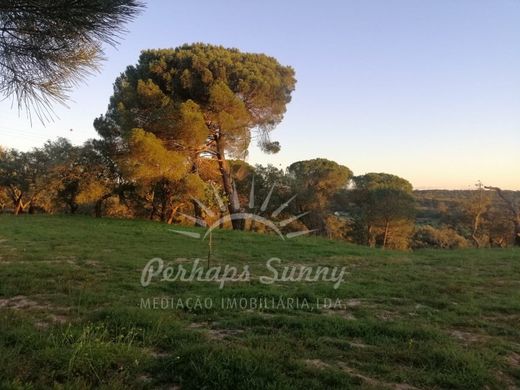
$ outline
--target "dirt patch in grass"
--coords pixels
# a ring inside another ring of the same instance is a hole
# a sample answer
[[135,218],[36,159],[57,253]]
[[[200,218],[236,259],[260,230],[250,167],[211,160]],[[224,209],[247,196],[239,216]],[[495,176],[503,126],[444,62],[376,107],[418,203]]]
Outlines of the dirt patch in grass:
[[451,332],[450,330],[450,335],[454,338],[460,341],[465,344],[479,343],[483,343],[489,340],[490,338],[488,335],[475,333],[467,331],[457,330],[452,330]]
[[386,321],[393,321],[399,318],[400,317],[399,313],[392,311],[384,310],[376,314],[376,316],[379,320]]
[[370,346],[366,344],[360,342],[354,341],[353,342],[349,342],[350,346],[357,348],[363,348],[361,349],[369,348]]
[[194,329],[208,329],[210,326],[211,325],[207,322],[195,322],[189,324],[189,328]]
[[256,310],[250,309],[245,310],[246,313],[250,313],[256,315],[257,315],[263,318],[267,318],[269,319],[275,317],[275,314],[263,311]]
[[320,369],[330,368],[332,366],[327,363],[319,359],[307,359],[303,362],[308,366],[309,366],[313,368]]
[[202,322],[198,323],[191,323],[188,328],[194,329],[198,329],[203,330],[208,337],[213,340],[223,340],[230,337],[239,335],[245,332],[244,330],[238,329],[223,329],[211,328],[211,324],[207,322]]
[[34,323],[35,327],[39,329],[46,329],[50,326],[54,324],[58,324],[62,325],[70,322],[70,318],[68,316],[61,314],[50,314],[43,320],[39,320]]
[[158,359],[165,358],[172,356],[172,354],[168,352],[156,350],[151,350],[147,351],[150,357]]
[[329,308],[327,309],[322,309],[320,313],[320,314],[324,314],[330,316],[335,316],[343,318],[349,321],[353,321],[357,319],[356,318],[351,312],[344,309],[339,309]]
[[349,307],[357,307],[362,305],[363,303],[364,302],[360,299],[348,299],[345,303],[346,306]]
[[420,390],[415,387],[405,383],[394,383],[386,382],[373,378],[372,378],[360,373],[359,371],[353,368],[348,366],[342,362],[337,362],[338,366],[344,371],[348,373],[351,376],[360,379],[364,383],[370,386],[377,388],[387,389],[402,390]]
[[483,315],[481,318],[486,321],[494,323],[499,322],[513,322],[517,323],[520,322],[520,315],[516,314],[501,314],[499,315]]
[[[67,264],[79,267],[75,260],[71,259],[60,259],[56,260],[41,260],[27,261],[23,260],[9,261],[0,261],[0,264],[8,265],[11,264],[44,264],[48,265],[59,264]],[[1,260],[1,255],[0,258]]]
[[335,338],[329,337],[323,337],[319,339],[319,340],[332,345],[337,345],[339,344],[344,345],[345,341],[351,347],[355,348],[359,348],[363,349],[372,347],[370,346],[372,345],[365,344],[363,339],[359,338],[355,338],[350,341],[342,339]]
[[520,354],[513,352],[511,354],[507,356],[506,360],[510,366],[516,369],[520,369]]
[[223,340],[230,337],[235,336],[237,336],[243,333],[244,333],[244,331],[240,329],[208,329],[207,332],[209,336],[210,339],[215,340]]
[[503,372],[499,370],[496,373],[497,378],[505,385],[504,389],[511,390],[518,390],[518,388],[511,377],[507,375]]
[[356,378],[360,380],[365,384],[372,387],[384,389],[405,390],[420,390],[413,386],[409,385],[405,383],[394,383],[386,382],[373,378],[372,378],[360,373],[358,370],[348,366],[343,362],[336,362],[335,366],[325,362],[319,359],[308,359],[303,362],[308,366],[317,369],[321,369],[332,368],[336,366],[340,369],[345,372],[352,377]]
[[153,381],[152,377],[146,374],[142,374],[137,377],[137,381],[148,384],[152,382]]
[[47,315],[44,319],[40,319],[35,322],[35,326],[40,329],[45,329],[54,324],[64,324],[70,322],[69,312],[69,308],[67,307],[56,306],[49,303],[35,300],[34,297],[29,297],[20,295],[9,298],[4,298],[0,299],[0,308],[6,308],[19,311],[44,311]]
[[6,307],[9,308],[22,310],[20,309],[47,309],[49,305],[40,303],[32,299],[22,295],[9,298],[0,299],[0,308]]

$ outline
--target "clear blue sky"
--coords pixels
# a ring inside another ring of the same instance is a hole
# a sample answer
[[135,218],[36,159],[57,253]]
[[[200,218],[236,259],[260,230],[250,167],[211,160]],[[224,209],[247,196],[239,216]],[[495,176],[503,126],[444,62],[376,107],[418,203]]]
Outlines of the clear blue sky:
[[59,119],[45,127],[36,122],[32,125],[5,101],[1,103],[0,144],[25,150],[42,144],[46,139],[64,135],[77,144],[96,136],[91,123],[94,118],[106,110],[114,79],[127,65],[135,63],[141,49],[172,47],[191,42],[207,42],[254,52],[264,52],[295,68],[298,83],[284,120],[273,133],[273,139],[281,141],[282,149],[276,156],[264,155],[252,146],[249,158],[250,163],[271,163],[282,168],[295,161],[325,156],[349,167],[357,174],[385,171],[405,177],[418,188],[470,188],[477,181],[512,189],[520,189],[520,0],[405,0],[307,1],[298,0],[240,1],[209,0],[189,1],[147,0],[147,10],[128,26],[129,32],[117,49],[106,49],[107,60],[101,72],[76,89],[68,108],[56,107]]

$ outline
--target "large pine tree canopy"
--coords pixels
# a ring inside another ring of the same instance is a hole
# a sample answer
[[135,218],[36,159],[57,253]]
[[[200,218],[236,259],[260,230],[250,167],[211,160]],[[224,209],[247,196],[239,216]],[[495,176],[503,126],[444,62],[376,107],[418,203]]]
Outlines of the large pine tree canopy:
[[143,51],[137,64],[129,67],[115,82],[114,91],[105,120],[112,123],[114,132],[124,134],[135,128],[141,128],[156,135],[172,146],[185,147],[200,146],[218,136],[225,143],[227,152],[239,156],[246,150],[250,142],[252,129],[258,130],[259,143],[267,150],[273,146],[266,135],[282,120],[295,86],[294,70],[290,67],[280,65],[277,60],[264,54],[243,53],[238,50],[204,44],[193,44],[171,49],[149,50]]
[[[194,175],[199,171],[204,157],[211,157],[217,164],[222,180],[222,187],[228,199],[236,198],[236,189],[227,158],[244,158],[252,139],[256,135],[260,147],[267,152],[277,152],[280,144],[270,141],[269,133],[282,120],[296,83],[293,68],[281,65],[275,58],[262,54],[244,53],[234,49],[199,43],[171,49],[146,50],[141,53],[137,65],[128,67],[115,81],[113,94],[106,114],[95,120],[94,125],[101,136],[111,144],[117,145],[123,159],[135,169],[141,169],[149,159],[135,158],[137,145],[147,145],[145,150],[156,150],[158,154],[171,155],[170,151],[182,154]],[[232,201],[229,205],[229,214],[240,212],[240,205]],[[239,221],[233,220],[233,228],[243,228]],[[155,137],[145,136],[148,132]],[[134,142],[137,136],[139,143]]]

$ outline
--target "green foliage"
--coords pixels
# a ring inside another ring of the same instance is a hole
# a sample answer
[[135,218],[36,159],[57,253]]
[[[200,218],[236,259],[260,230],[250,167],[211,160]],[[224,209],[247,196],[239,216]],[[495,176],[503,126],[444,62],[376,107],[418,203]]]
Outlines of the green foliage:
[[308,227],[314,229],[324,230],[323,220],[326,215],[331,213],[331,204],[336,193],[347,187],[352,176],[352,171],[347,167],[330,160],[318,158],[310,160],[296,162],[292,164],[287,168],[287,172],[290,179],[293,192],[297,197],[296,202],[297,208],[297,212],[308,212],[310,213],[306,220]]
[[[410,183],[395,175],[376,173],[353,177],[349,168],[325,159],[295,162],[285,171],[272,166],[252,166],[241,160],[230,160],[227,167],[242,210],[266,216],[288,201],[287,205],[275,218],[288,221],[295,216],[301,217],[282,227],[284,233],[316,229],[316,234],[372,246],[397,249],[432,247],[463,247],[471,239],[472,245],[486,247],[506,247],[515,244],[515,225],[510,205],[504,201],[510,199],[514,208],[518,193],[504,191],[501,198],[495,191],[413,191]],[[220,161],[202,155],[196,158],[182,149],[172,147],[153,133],[135,129],[123,138],[115,133],[100,140],[91,140],[78,148],[65,139],[57,139],[29,152],[0,150],[0,210],[21,213],[47,212],[90,213],[119,217],[144,218],[171,223],[194,224],[192,216],[211,224],[226,213],[214,195],[215,190],[225,205],[232,202],[223,185]],[[198,124],[200,117],[193,102],[185,102],[182,109],[185,123]],[[261,225],[248,222],[242,227],[254,231],[264,231]],[[193,198],[201,200],[213,212],[205,213]],[[254,203],[250,198],[253,179],[255,184]],[[261,210],[261,206],[269,195],[268,209]]]
[[372,246],[380,245],[384,248],[389,247],[400,249],[406,249],[409,244],[409,239],[412,233],[415,215],[415,202],[412,191],[412,185],[404,179],[397,176],[383,173],[369,173],[365,175],[353,177],[354,187],[350,196],[355,208],[354,212],[355,218],[357,241]]
[[80,206],[97,203],[100,208],[102,202],[111,196],[117,194],[121,195],[126,184],[119,175],[112,161],[103,156],[103,144],[96,141],[89,141],[82,147],[72,146],[68,140],[60,138],[53,142],[48,142],[41,148],[36,148],[29,152],[7,151],[0,159],[0,188],[8,199],[14,213],[19,214],[27,211],[32,213],[36,210],[47,212],[60,211],[64,205],[70,213],[75,213]]
[[410,182],[405,179],[398,177],[398,176],[385,173],[369,173],[359,176],[353,177],[353,182],[356,189],[361,190],[366,190],[368,191],[376,189],[392,189],[401,190],[405,192],[412,192],[413,188]]
[[328,215],[324,217],[325,235],[330,239],[335,239],[346,240],[351,241],[352,229],[353,224],[351,220],[340,215]]
[[330,160],[320,158],[310,160],[295,162],[288,167],[288,173],[294,177],[296,187],[306,191],[315,191],[323,193],[328,192],[333,192],[346,187],[352,177],[352,171],[348,168]]
[[237,50],[202,44],[192,44],[173,49],[147,50],[142,52],[137,65],[129,67],[115,82],[114,91],[105,120],[112,121],[112,125],[123,134],[129,133],[133,128],[141,128],[156,135],[167,143],[175,142],[183,146],[201,146],[212,136],[221,135],[229,152],[242,153],[249,146],[250,131],[255,128],[270,130],[281,121],[295,84],[294,71],[289,67],[281,66],[274,58],[261,54],[242,53]]
[[412,240],[411,247],[415,249],[426,248],[455,249],[470,247],[470,245],[468,241],[454,230],[448,227],[435,228],[435,227],[428,225],[417,227]]
[[0,160],[0,187],[2,187],[11,201],[15,215],[27,209],[32,213],[38,199],[43,200],[46,194],[47,184],[52,178],[54,174],[51,168],[53,156],[49,155],[44,149],[34,149],[33,151],[25,153],[14,150],[7,150]]
[[[421,224],[429,224],[433,226],[446,226],[454,230],[460,235],[469,240],[475,245],[475,240],[472,235],[479,241],[479,245],[486,246],[502,247],[515,244],[515,228],[508,205],[497,195],[496,191],[483,191],[477,190],[459,190],[455,191],[439,190],[427,190],[413,192],[417,198],[418,208],[417,220]],[[520,192],[510,191],[503,191],[506,197],[514,203],[518,203],[520,199]],[[477,214],[479,218],[475,232],[475,224]]]
[[[274,58],[261,54],[242,53],[238,50],[203,44],[194,44],[179,47],[175,49],[147,50],[142,52],[137,65],[131,66],[116,80],[107,113],[96,120],[94,124],[100,135],[107,141],[121,144],[120,149],[126,149],[125,144],[130,142],[134,129],[141,129],[161,140],[167,150],[183,153],[187,164],[194,173],[198,172],[202,158],[212,157],[217,161],[224,193],[228,199],[233,199],[233,179],[226,161],[228,157],[245,158],[254,131],[258,134],[259,143],[269,152],[277,151],[278,145],[269,140],[268,134],[282,119],[296,82],[292,68],[280,65]],[[239,212],[234,204],[230,203],[230,212]]]
[[44,119],[49,112],[53,101],[63,102],[72,87],[97,68],[102,57],[102,43],[114,45],[125,23],[133,19],[143,5],[137,0],[105,0],[101,1],[81,0],[56,0],[51,3],[45,0],[8,0],[0,2],[0,93],[6,96],[14,95],[19,107],[34,108],[40,119]]
[[134,129],[129,137],[128,144],[128,152],[121,163],[124,174],[142,185],[145,185],[162,180],[179,180],[187,174],[188,168],[182,154],[169,150],[164,147],[163,142],[151,133],[147,133],[141,129]]

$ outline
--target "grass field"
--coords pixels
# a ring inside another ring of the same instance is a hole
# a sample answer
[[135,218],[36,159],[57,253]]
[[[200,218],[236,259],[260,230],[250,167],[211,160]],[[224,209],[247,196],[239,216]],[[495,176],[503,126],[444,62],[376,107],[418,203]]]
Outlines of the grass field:
[[[429,388],[489,389],[518,388],[520,384],[520,255],[519,249],[398,252],[375,250],[312,237],[302,237],[283,241],[276,236],[218,230],[213,237],[214,249],[212,265],[251,266],[251,281],[229,283],[221,290],[215,282],[153,282],[146,288],[140,284],[141,271],[148,260],[158,256],[165,260],[207,258],[208,242],[175,234],[159,223],[66,216],[5,216],[0,216],[0,388],[85,388],[264,389],[383,388],[396,389]],[[256,276],[265,268],[265,261],[274,256],[293,266],[307,265],[346,266],[349,273],[337,290],[330,282],[261,284]],[[310,302],[309,307],[228,308],[217,303],[234,298],[296,299]],[[142,307],[147,298],[172,302],[213,299],[213,307]],[[340,307],[315,307],[316,299],[341,299]]]

